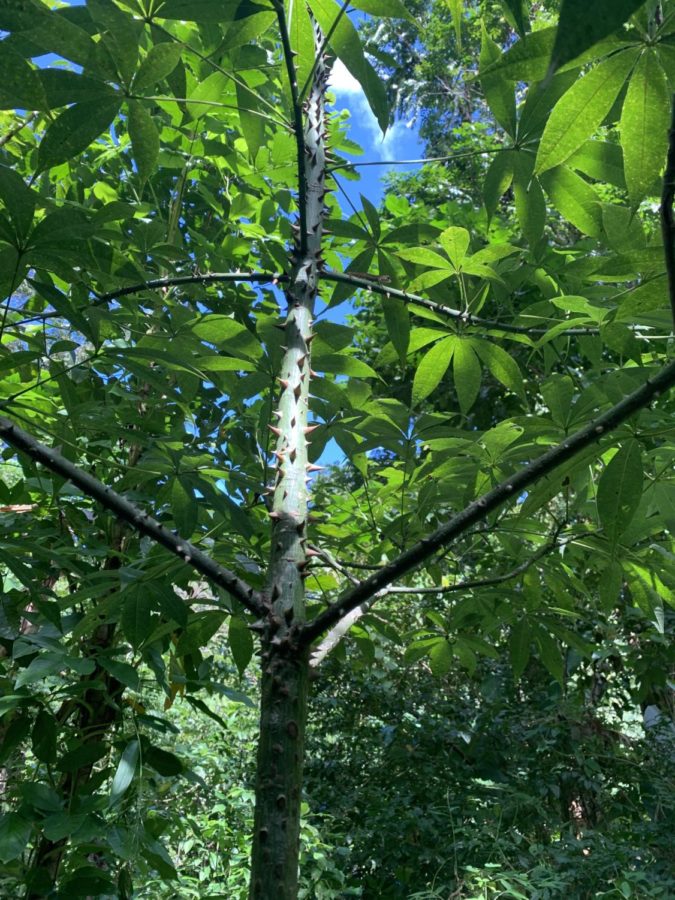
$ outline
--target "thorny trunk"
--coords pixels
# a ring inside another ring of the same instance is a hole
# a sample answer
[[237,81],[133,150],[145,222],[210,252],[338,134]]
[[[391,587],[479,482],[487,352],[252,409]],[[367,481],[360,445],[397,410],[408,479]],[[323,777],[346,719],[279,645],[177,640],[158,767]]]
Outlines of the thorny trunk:
[[[321,240],[323,231],[326,165],[324,97],[327,75],[322,58],[315,69],[312,87],[304,107],[303,142],[299,141],[303,183],[300,193],[301,214],[292,261],[291,279],[287,293],[288,311],[283,329],[285,349],[281,368],[279,405],[277,415],[276,476],[272,491],[272,548],[265,617],[262,623],[262,691],[250,897],[254,900],[294,900],[297,893],[301,791],[309,666],[307,649],[297,645],[298,630],[306,618],[304,580],[307,566],[308,482],[313,466],[309,463],[307,435],[314,429],[308,420],[312,319],[321,259]],[[321,45],[321,32],[316,28],[317,53]]]

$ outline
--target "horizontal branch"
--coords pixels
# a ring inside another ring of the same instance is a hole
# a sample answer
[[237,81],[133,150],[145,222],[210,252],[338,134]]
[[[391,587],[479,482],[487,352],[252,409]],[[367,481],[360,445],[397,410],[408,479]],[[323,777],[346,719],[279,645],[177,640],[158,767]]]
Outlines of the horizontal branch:
[[[116,300],[122,297],[148,290],[163,289],[180,285],[236,282],[265,283],[277,284],[288,280],[288,276],[281,273],[270,273],[238,272],[196,274],[177,276],[168,276],[149,280],[101,294],[92,291],[95,298],[92,304],[80,311],[84,311],[91,306],[95,306]],[[53,311],[34,315],[16,324],[24,324],[48,318],[63,317],[62,312]]]
[[42,444],[10,420],[0,416],[0,438],[15,449],[24,453],[56,474],[75,484],[88,496],[94,499],[137,531],[149,537],[173,553],[198,572],[229,593],[251,612],[260,616],[263,611],[262,598],[255,590],[231,571],[221,566],[189,542],[180,538],[148,514],[104,484],[66,459],[57,451]]
[[527,488],[578,454],[646,406],[654,399],[675,385],[675,360],[659,371],[642,386],[598,417],[469,505],[445,524],[417,543],[357,586],[347,590],[338,601],[306,625],[301,632],[300,640],[304,644],[310,643],[352,610],[423,563],[439,549],[446,547],[491,513],[522,493]]
[[[347,284],[385,296],[399,299],[405,303],[412,303],[430,310],[446,317],[461,321],[468,325],[479,326],[488,330],[495,330],[503,332],[528,335],[543,335],[548,332],[549,328],[543,328],[515,325],[482,318],[444,305],[418,295],[390,287],[375,280],[354,277],[348,274],[329,271],[322,271],[320,277],[325,280],[340,283]],[[594,327],[578,327],[561,332],[558,336],[581,335],[599,335],[599,329]]]

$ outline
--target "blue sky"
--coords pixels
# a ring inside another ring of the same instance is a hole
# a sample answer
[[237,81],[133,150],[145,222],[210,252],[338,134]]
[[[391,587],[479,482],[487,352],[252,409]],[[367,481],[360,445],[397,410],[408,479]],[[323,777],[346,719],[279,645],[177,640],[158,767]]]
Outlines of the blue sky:
[[[364,151],[363,155],[353,156],[354,162],[364,162],[420,158],[423,150],[415,124],[398,121],[383,135],[361,87],[338,59],[332,70],[330,86],[336,97],[336,108],[349,110],[351,116],[349,135]],[[379,206],[383,193],[381,179],[389,167],[383,165],[360,168],[361,182],[342,182],[343,186],[356,206],[360,207],[358,194],[363,193],[374,205]],[[419,168],[416,166],[396,166],[400,170]]]

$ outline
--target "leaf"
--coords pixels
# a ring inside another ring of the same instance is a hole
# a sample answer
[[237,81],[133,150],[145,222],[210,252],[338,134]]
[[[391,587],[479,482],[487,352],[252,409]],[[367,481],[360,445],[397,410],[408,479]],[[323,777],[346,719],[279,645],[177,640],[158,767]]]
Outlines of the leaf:
[[547,122],[538,150],[534,174],[543,172],[564,162],[590,137],[596,132],[614,103],[637,57],[638,51],[631,50],[617,53],[601,62],[572,86],[556,104]]
[[18,239],[17,244],[22,243],[29,231],[33,220],[34,211],[38,198],[38,194],[28,187],[21,176],[12,169],[5,166],[0,166],[0,199],[4,203],[14,227]]
[[118,803],[129,787],[134,777],[140,754],[140,745],[138,739],[132,739],[127,745],[122,754],[112,782],[109,801],[109,807],[112,807]]
[[524,671],[530,656],[530,646],[532,637],[531,628],[526,620],[520,619],[511,626],[509,641],[509,652],[514,681],[518,681],[522,675]]
[[242,677],[253,655],[254,647],[253,638],[250,630],[245,622],[236,616],[232,616],[229,621],[228,630],[228,642],[231,652],[240,677]]
[[256,114],[259,106],[259,100],[253,92],[238,81],[236,85],[237,103],[239,110],[239,115],[242,131],[251,155],[251,159],[255,161],[258,151],[265,141],[265,121],[261,116]]
[[92,741],[85,744],[81,744],[72,750],[65,753],[60,759],[57,765],[57,769],[62,772],[69,773],[76,772],[83,767],[92,765],[107,755],[109,748],[108,744],[104,741]]
[[462,19],[464,3],[464,0],[445,0],[447,6],[451,14],[451,18],[455,33],[458,48],[461,52],[462,46]]
[[[437,253],[427,248],[421,247],[416,247],[399,251],[397,254],[400,258],[410,261],[422,266],[427,266],[449,270],[448,260]],[[464,231],[464,229],[456,229],[460,231]]]
[[379,378],[378,373],[366,363],[358,358],[344,354],[317,354],[311,358],[315,368],[319,371],[341,375],[349,375],[361,378]]
[[523,376],[516,361],[504,350],[496,344],[481,340],[475,340],[471,345],[488,369],[495,378],[520,398],[523,402],[527,401]]
[[479,73],[481,78],[488,74],[499,74],[513,81],[540,81],[545,77],[548,69],[550,57],[555,39],[556,29],[552,27],[538,30],[530,33],[513,45],[500,59],[493,62],[483,71]]
[[144,105],[138,101],[129,101],[129,110],[128,127],[132,145],[133,153],[140,180],[143,184],[155,170],[159,154],[160,139],[158,131],[152,117]]
[[545,200],[541,186],[538,180],[532,176],[530,162],[522,153],[518,153],[515,160],[516,164],[513,184],[513,188],[516,211],[519,224],[524,236],[530,245],[534,246],[542,237],[546,221],[547,212]]
[[379,240],[381,232],[380,218],[377,210],[373,204],[362,193],[360,196],[363,210],[370,226],[371,232],[375,242]]
[[620,599],[621,591],[623,583],[623,569],[620,562],[613,559],[600,575],[599,582],[599,601],[600,607],[604,612],[609,613],[614,609]]
[[406,8],[402,0],[351,0],[350,5],[355,8],[374,16],[405,19],[415,24],[416,20]]
[[502,5],[505,9],[507,17],[512,19],[516,29],[522,37],[527,30],[529,23],[524,12],[523,0],[501,0]]
[[380,300],[389,337],[397,352],[401,365],[405,366],[409,346],[411,329],[410,324],[410,318],[407,308],[403,302],[394,297],[381,296]]
[[203,340],[216,345],[223,350],[236,356],[243,356],[257,359],[262,356],[262,348],[259,342],[248,328],[228,316],[216,314],[208,314],[195,321],[192,327],[193,333]]
[[62,112],[47,128],[38,149],[38,170],[43,170],[70,160],[86,149],[95,140],[109,128],[119,109],[119,100],[89,101],[75,104]]
[[[481,75],[481,83],[487,103],[497,122],[509,135],[514,136],[516,131],[516,112],[515,89],[514,84],[501,74]],[[484,70],[501,59],[502,54],[500,48],[490,37],[482,20],[481,25],[481,32],[480,69]]]
[[457,340],[453,356],[453,378],[461,411],[465,416],[473,405],[479,393],[481,382],[481,368],[472,343],[467,340]]
[[379,124],[382,132],[386,131],[389,121],[389,109],[384,85],[370,63],[366,60],[358,33],[348,16],[342,13],[341,8],[334,0],[311,0],[310,7],[324,34],[331,34],[330,45],[336,55],[362,87],[371,109]]
[[307,4],[294,2],[291,6],[291,16],[289,24],[289,30],[292,50],[296,55],[293,60],[296,68],[298,89],[302,90],[307,83],[311,73],[315,56],[315,45],[314,32]]
[[612,184],[625,189],[623,154],[620,146],[606,141],[592,140],[585,143],[567,159],[566,165],[596,180]]
[[187,485],[178,477],[174,477],[171,490],[171,508],[177,531],[183,538],[188,539],[192,536],[198,521],[198,506],[191,487]]
[[153,627],[153,613],[155,606],[155,600],[151,595],[141,589],[130,589],[122,593],[123,605],[120,620],[121,627],[126,637],[134,648],[140,647],[145,639],[151,634]]
[[598,195],[592,186],[566,166],[559,166],[544,173],[541,177],[541,183],[555,208],[573,225],[583,233],[596,237],[602,236],[602,212]]
[[38,72],[24,59],[10,48],[3,46],[0,52],[0,109],[13,109],[44,110],[49,108],[46,95]]
[[654,51],[649,47],[641,56],[630,79],[620,121],[620,130],[626,183],[632,203],[636,205],[647,195],[656,191],[658,187],[658,178],[665,164],[670,116],[670,94],[667,78]]
[[451,336],[435,344],[423,357],[416,370],[413,383],[411,404],[414,408],[433,391],[441,382],[450,364],[457,342],[455,337]]
[[604,470],[598,484],[597,499],[598,514],[605,534],[613,546],[630,523],[639,505],[642,495],[643,469],[640,446],[637,441],[632,440],[622,446]]
[[242,19],[255,14],[265,11],[264,3],[258,4],[245,0],[238,2],[223,2],[223,0],[166,0],[159,7],[154,17],[162,19],[193,21],[206,24],[210,23],[229,22]]
[[51,764],[55,762],[56,758],[56,747],[57,733],[56,722],[54,718],[50,713],[43,709],[37,714],[32,733],[32,747],[35,757],[42,762]]
[[77,102],[98,100],[97,102],[112,100],[115,96],[115,91],[103,81],[64,69],[41,69],[40,76],[46,96],[49,109],[55,109]]
[[512,183],[514,174],[514,164],[512,151],[498,152],[493,159],[483,181],[483,199],[487,213],[488,225],[497,209],[499,202]]
[[429,653],[430,667],[434,676],[441,677],[445,675],[451,670],[453,661],[453,653],[452,648],[448,641],[444,639],[438,639],[431,647]]
[[182,773],[184,769],[183,761],[174,754],[161,748],[152,745],[145,750],[143,758],[145,763],[152,767],[163,777],[174,777]]
[[11,812],[0,815],[0,862],[7,863],[19,858],[26,850],[29,844],[32,831],[32,824],[18,813]]
[[153,86],[167,77],[176,67],[181,57],[182,47],[179,43],[166,42],[152,46],[143,60],[134,78],[132,86],[135,91],[142,91]]
[[466,255],[470,241],[470,236],[468,231],[464,228],[452,226],[443,231],[439,236],[439,242],[448,255],[455,268],[459,269]]
[[557,682],[564,687],[564,682],[565,664],[563,655],[557,641],[547,632],[543,628],[538,627],[535,633],[535,640],[538,645],[541,662]]
[[555,42],[551,58],[551,69],[555,70],[619,29],[637,9],[644,5],[645,0],[593,0],[592,5],[586,0],[563,0],[560,10]]

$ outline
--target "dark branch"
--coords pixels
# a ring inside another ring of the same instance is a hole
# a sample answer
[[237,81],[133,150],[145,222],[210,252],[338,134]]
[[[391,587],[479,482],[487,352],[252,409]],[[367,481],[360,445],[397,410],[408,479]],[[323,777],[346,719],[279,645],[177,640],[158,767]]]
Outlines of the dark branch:
[[614,429],[661,394],[675,385],[675,362],[671,362],[630,395],[575,433],[468,506],[442,526],[420,541],[356,587],[346,591],[336,603],[305,626],[301,634],[302,643],[309,644],[353,609],[416,568],[441,548],[446,547],[491,513],[522,493],[526,489]]
[[669,142],[666,168],[664,173],[661,205],[660,209],[665,261],[668,280],[670,302],[674,329],[675,327],[675,223],[673,213],[673,203],[675,196],[675,95],[672,97],[672,113],[671,126],[669,132]]
[[148,536],[169,550],[197,571],[228,592],[253,614],[261,615],[263,610],[261,595],[232,572],[221,566],[193,545],[177,536],[148,514],[140,509],[110,488],[73,464],[56,451],[42,444],[7,418],[0,417],[0,436],[7,444],[24,453],[53,472],[73,483],[85,493],[139,532]]
[[297,71],[293,60],[294,56],[292,49],[283,0],[271,0],[277,15],[284,59],[290,87],[293,117],[293,128],[296,141],[298,185],[298,196],[300,251],[301,257],[305,256],[307,249],[307,182],[305,170],[305,151],[304,128],[302,108],[297,80]]
[[[356,288],[361,288],[388,297],[393,297],[399,299],[405,303],[414,303],[446,317],[461,321],[467,325],[479,326],[487,330],[495,330],[503,332],[530,335],[542,335],[547,333],[548,329],[514,325],[486,319],[448,307],[423,297],[387,286],[374,279],[358,278],[348,274],[329,271],[322,271],[320,277],[325,280],[352,285]],[[599,335],[599,329],[591,327],[570,328],[558,335]]]
[[[282,283],[288,281],[288,276],[281,273],[230,272],[226,273],[217,273],[195,274],[179,276],[168,276],[150,280],[133,285],[119,288],[103,294],[99,294],[93,291],[95,299],[84,311],[91,306],[95,306],[107,303],[122,297],[148,290],[163,289],[180,285],[237,282],[264,283]],[[32,321],[56,317],[63,317],[62,313],[54,311],[39,314],[15,324],[26,324]]]

